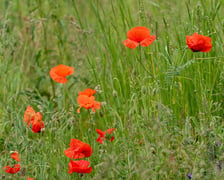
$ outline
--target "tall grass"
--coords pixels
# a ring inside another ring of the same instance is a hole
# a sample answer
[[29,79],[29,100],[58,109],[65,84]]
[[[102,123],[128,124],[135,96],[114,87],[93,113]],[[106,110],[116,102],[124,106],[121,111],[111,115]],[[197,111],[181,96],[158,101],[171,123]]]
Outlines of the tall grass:
[[[221,179],[224,175],[224,143],[224,104],[224,49],[223,44],[224,38],[223,0],[176,1],[122,0],[117,1],[109,0],[102,1],[96,0],[90,1],[72,0],[64,1],[42,0],[30,1],[26,0],[6,1],[0,1],[0,106],[0,150],[1,154],[0,173],[1,179],[24,179],[28,176],[38,179],[82,179],[79,175],[74,173],[70,176],[68,172],[69,159],[65,156],[63,151],[68,147],[71,138],[76,138],[91,145],[93,149],[93,155],[88,159],[94,171],[81,177],[85,179],[187,179],[187,174],[192,173],[194,179]],[[129,49],[123,45],[127,31],[133,27],[142,25],[148,27],[152,35],[156,35],[157,39],[151,46],[143,48]],[[78,105],[76,101],[79,92],[87,88],[97,88],[97,100],[102,102],[103,106],[94,114],[84,110],[77,114]],[[35,135],[25,127],[22,120],[27,105],[32,105],[36,110],[41,111],[46,128],[44,132]],[[194,53],[189,50],[186,44],[186,35],[191,35],[195,32],[211,37],[213,47],[210,53]],[[55,97],[53,93],[49,73],[50,69],[59,64],[64,64],[74,67],[75,72],[64,85],[55,84]],[[15,175],[6,174],[2,168],[9,163],[9,153],[13,150],[17,150],[21,156],[21,171]],[[101,145],[96,142],[97,134],[95,128],[104,129],[115,127],[115,140],[111,143]]]

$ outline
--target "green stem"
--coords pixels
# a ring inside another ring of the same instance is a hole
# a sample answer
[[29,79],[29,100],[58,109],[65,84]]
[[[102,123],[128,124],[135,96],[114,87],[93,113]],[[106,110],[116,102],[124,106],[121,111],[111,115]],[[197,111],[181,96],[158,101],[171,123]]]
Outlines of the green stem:
[[142,62],[141,48],[140,44],[139,46],[139,59],[138,60],[140,64],[143,68],[148,74],[151,74],[145,67],[143,63]]
[[51,78],[51,83],[52,89],[53,99],[55,99],[55,85],[52,79]]
[[52,79],[51,79],[52,93],[53,97],[52,95],[52,99],[54,104],[54,108],[58,107],[57,106],[56,97],[55,89],[55,85]]

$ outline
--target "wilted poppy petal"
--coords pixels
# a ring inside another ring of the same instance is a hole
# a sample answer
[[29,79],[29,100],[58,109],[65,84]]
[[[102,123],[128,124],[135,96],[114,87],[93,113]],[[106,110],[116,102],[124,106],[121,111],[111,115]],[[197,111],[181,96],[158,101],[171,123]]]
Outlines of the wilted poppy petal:
[[42,117],[40,112],[37,112],[35,115],[35,120],[31,123],[32,125],[32,130],[35,134],[36,133],[40,132],[42,128],[45,128],[44,124],[42,120]]
[[123,44],[127,47],[133,49],[135,49],[139,44],[139,43],[131,40],[129,39],[125,39],[127,40],[123,41]]
[[16,151],[14,151],[11,155],[12,158],[19,162],[21,161],[19,157],[19,153]]
[[33,108],[30,106],[28,106],[24,114],[24,118],[23,119],[24,125],[26,122],[28,127],[29,126],[31,122],[32,121],[33,121],[35,116],[35,112]]
[[116,129],[114,128],[110,129],[106,129],[108,130],[106,132],[110,134],[112,134],[112,132]]
[[42,116],[40,112],[36,112],[38,113],[35,113],[35,121],[42,121]]
[[114,128],[110,129],[108,129],[104,132],[99,129],[96,129],[96,130],[99,135],[98,139],[97,137],[97,143],[98,141],[101,145],[105,139],[107,139],[111,141],[111,142],[116,138],[113,136],[111,136],[112,132],[116,129]]
[[96,132],[102,137],[104,137],[105,133],[101,130],[100,129],[96,129]]
[[152,44],[154,41],[156,37],[156,36],[153,35],[149,37],[140,42],[140,45],[144,47],[146,47]]
[[25,112],[23,122],[28,124],[27,125],[28,127],[31,123],[32,127],[32,131],[35,133],[40,132],[42,127],[43,128],[44,128],[44,124],[42,120],[42,117],[40,112],[35,113],[34,109],[32,107],[28,106]]
[[100,136],[99,136],[96,141],[100,143],[101,144],[103,144],[103,138]]
[[111,139],[111,141],[112,143],[115,138],[114,135]]

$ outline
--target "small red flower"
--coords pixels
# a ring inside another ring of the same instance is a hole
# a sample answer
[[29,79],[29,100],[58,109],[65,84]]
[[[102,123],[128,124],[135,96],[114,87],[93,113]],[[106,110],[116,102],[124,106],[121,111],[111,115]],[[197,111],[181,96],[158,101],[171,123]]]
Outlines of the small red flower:
[[141,26],[137,26],[139,27],[135,27],[128,31],[127,36],[128,39],[123,42],[125,46],[131,48],[131,49],[135,49],[139,44],[144,47],[146,47],[152,44],[156,37],[157,36],[152,35],[151,37],[150,34],[150,30],[148,28]]
[[89,162],[85,160],[74,161],[70,160],[69,167],[69,174],[72,174],[73,172],[82,173],[88,173],[92,172],[92,167],[88,167],[90,163],[91,162]]
[[34,180],[34,178],[32,178],[28,177],[27,180]]
[[19,162],[21,161],[19,157],[19,153],[16,151],[14,151],[11,155],[12,158]]
[[41,132],[42,129],[45,128],[43,121],[39,120],[40,121],[34,121],[32,125],[32,131],[35,133]]
[[96,92],[96,90],[90,89],[86,89],[82,92],[81,90],[79,93],[79,97],[81,95],[85,95],[89,97],[93,96]]
[[35,117],[35,113],[36,114],[34,110],[31,106],[28,106],[24,114],[24,116],[23,121],[25,125],[26,122],[28,127],[32,121],[33,122]]
[[199,52],[199,51],[203,52],[207,52],[211,51],[212,48],[211,39],[210,37],[205,36],[195,33],[191,36],[188,36],[187,34],[186,38],[186,42],[188,46],[191,50],[191,51],[195,52]]
[[15,164],[14,167],[12,167],[8,165],[3,167],[3,170],[8,173],[13,174],[18,173],[16,172],[20,171],[20,164]]
[[79,107],[80,107],[77,111],[79,114],[80,112],[81,107],[85,108],[86,109],[92,109],[93,112],[95,112],[95,109],[100,109],[101,105],[101,103],[96,101],[95,102],[95,98],[94,96],[90,96],[90,97],[86,95],[79,95],[77,99],[78,104],[79,102]]
[[31,123],[32,127],[32,131],[35,133],[40,132],[42,128],[44,128],[45,127],[43,121],[42,122],[42,117],[40,112],[35,113],[34,109],[32,107],[28,106],[24,114],[24,116],[23,121],[25,125],[26,123],[28,127]]
[[139,142],[139,145],[142,145],[143,139]]
[[98,139],[97,137],[97,143],[98,141],[101,145],[105,139],[109,139],[112,143],[115,138],[114,136],[111,136],[112,132],[116,129],[114,128],[111,129],[108,129],[104,132],[99,129],[96,129],[96,130],[99,135]]
[[71,147],[64,151],[64,152],[67,157],[75,159],[81,159],[79,158],[89,157],[91,156],[93,151],[91,147],[91,146],[86,143],[84,143],[81,141],[77,139],[71,139],[71,141],[69,145]]
[[71,75],[74,73],[74,69],[72,67],[61,64],[62,65],[59,65],[51,69],[49,73],[51,78],[55,81],[59,83],[66,83],[67,81],[67,80],[66,76]]

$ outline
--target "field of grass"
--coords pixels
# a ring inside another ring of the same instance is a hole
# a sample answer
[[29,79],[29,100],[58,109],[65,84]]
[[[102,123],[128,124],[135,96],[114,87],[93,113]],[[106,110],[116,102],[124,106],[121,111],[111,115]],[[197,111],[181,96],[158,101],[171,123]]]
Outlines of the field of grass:
[[[192,173],[193,179],[221,180],[224,174],[224,0],[68,0],[0,0],[0,179],[25,179],[32,176],[35,180],[108,179],[143,179],[188,179],[188,173]],[[75,138],[89,144],[93,149],[92,156],[84,159],[89,161],[93,171],[88,174],[68,173],[70,159],[63,153],[69,146],[71,138]],[[150,46],[133,49],[126,48],[122,42],[127,38],[127,31],[136,26],[144,26],[150,29],[150,35],[156,35],[156,39]],[[76,112],[79,107],[77,101],[78,93],[87,88],[96,89],[95,99],[101,103],[101,108],[94,113],[83,108],[80,114]],[[211,37],[213,46],[211,52],[192,52],[186,44],[186,35],[191,35],[195,32]],[[23,122],[24,113],[28,105],[32,106],[36,112],[41,112],[45,130],[39,133],[33,133]],[[64,64],[74,68],[74,74],[68,77],[68,82],[64,84],[55,83],[49,75],[49,70],[59,64]],[[15,161],[10,158],[10,151],[19,151],[21,170],[15,174],[7,174],[2,168],[7,165],[12,165]],[[114,134],[115,138],[113,142],[105,141],[102,145],[95,141],[98,136],[96,129],[106,130],[110,128],[115,128]],[[55,96],[52,90],[54,86]]]

